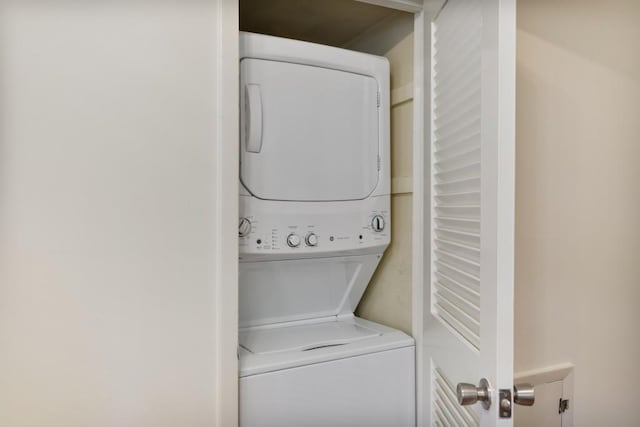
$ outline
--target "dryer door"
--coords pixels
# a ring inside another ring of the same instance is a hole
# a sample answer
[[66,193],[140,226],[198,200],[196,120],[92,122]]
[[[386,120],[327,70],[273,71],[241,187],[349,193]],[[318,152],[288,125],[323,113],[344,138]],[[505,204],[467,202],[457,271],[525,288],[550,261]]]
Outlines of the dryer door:
[[277,61],[246,58],[241,61],[241,181],[250,193],[261,199],[295,201],[332,201],[364,199],[374,191],[378,182],[379,128],[378,109],[378,84],[372,77],[331,69]]

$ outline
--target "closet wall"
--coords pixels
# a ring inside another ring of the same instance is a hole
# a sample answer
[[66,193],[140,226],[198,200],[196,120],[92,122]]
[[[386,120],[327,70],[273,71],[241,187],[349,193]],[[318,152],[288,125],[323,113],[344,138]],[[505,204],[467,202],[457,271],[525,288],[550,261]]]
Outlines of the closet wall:
[[411,334],[412,298],[411,282],[412,258],[412,148],[413,112],[413,15],[404,13],[395,13],[346,44],[346,48],[386,56],[390,62],[391,76],[391,120],[392,194],[391,198],[392,218],[392,240],[357,310],[358,316],[397,328]]

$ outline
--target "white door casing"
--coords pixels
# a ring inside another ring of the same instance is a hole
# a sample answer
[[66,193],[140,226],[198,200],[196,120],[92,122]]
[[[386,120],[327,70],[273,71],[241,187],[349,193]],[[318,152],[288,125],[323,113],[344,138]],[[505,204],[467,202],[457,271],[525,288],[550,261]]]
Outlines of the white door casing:
[[[433,20],[417,15],[426,24],[422,33],[420,25],[416,25],[416,35],[425,41],[423,61],[425,72],[431,67],[431,80],[423,79],[425,95],[430,88],[430,101],[425,101],[425,110],[431,112],[431,119],[424,124],[425,133],[430,139],[423,157],[419,151],[416,161],[426,161],[423,178],[425,201],[421,214],[425,222],[422,234],[426,240],[422,249],[425,262],[422,295],[413,296],[423,302],[422,347],[418,352],[419,380],[418,393],[423,409],[418,418],[425,425],[454,425],[511,426],[511,418],[498,418],[498,389],[513,389],[513,256],[514,220],[515,87],[515,0],[449,0]],[[456,402],[455,389],[458,382],[478,383],[482,377],[489,379],[493,403],[488,412],[479,405],[462,407]],[[416,95],[421,91],[419,61],[416,65]],[[415,245],[420,250],[420,238]]]
[[216,113],[215,122],[216,126],[215,145],[217,153],[216,171],[216,230],[220,238],[216,239],[215,256],[216,273],[215,282],[215,337],[216,355],[215,414],[214,427],[238,426],[238,360],[237,356],[238,340],[238,233],[237,235],[239,155],[236,143],[239,139],[239,109],[229,107],[239,105],[238,93],[239,81],[239,1],[216,0],[216,25],[213,30],[218,50],[214,59],[217,72],[215,91]]

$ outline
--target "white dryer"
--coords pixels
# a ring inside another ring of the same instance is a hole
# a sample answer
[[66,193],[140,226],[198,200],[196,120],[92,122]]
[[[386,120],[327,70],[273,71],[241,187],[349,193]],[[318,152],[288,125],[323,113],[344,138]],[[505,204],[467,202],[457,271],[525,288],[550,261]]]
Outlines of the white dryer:
[[239,306],[240,423],[242,427],[275,426],[415,426],[415,386],[414,339],[399,331],[354,316],[354,311],[390,240],[389,65],[385,58],[315,44],[242,32],[240,38],[241,102],[239,268]]

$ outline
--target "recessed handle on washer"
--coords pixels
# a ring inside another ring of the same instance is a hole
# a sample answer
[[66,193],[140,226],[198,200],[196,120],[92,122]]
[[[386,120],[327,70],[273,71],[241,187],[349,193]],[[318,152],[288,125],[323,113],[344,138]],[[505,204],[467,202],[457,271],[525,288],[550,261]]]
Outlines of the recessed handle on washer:
[[262,145],[262,101],[261,97],[260,86],[256,84],[247,84],[245,87],[245,146],[247,152],[258,153],[261,151]]

